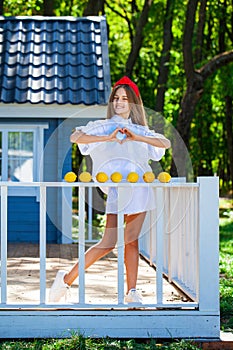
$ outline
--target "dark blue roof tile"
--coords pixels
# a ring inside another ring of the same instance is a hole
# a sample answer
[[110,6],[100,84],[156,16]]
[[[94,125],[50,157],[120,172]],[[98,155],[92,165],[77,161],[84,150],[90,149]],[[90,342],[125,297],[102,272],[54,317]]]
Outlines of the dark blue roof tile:
[[75,18],[71,17],[12,17],[8,18],[0,17],[0,101],[6,103],[16,102],[21,103],[29,102],[34,103],[58,103],[63,104],[67,103],[78,104],[83,103],[88,105],[107,103],[110,87],[110,72],[108,55],[106,21],[104,17]]

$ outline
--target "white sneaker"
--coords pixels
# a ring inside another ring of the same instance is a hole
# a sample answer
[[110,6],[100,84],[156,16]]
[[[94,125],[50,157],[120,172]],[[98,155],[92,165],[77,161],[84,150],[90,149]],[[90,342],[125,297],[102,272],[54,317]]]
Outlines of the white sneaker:
[[125,302],[128,303],[141,303],[139,304],[143,303],[143,299],[139,292],[135,289],[131,289],[125,297]]
[[54,281],[49,293],[49,301],[52,302],[59,302],[62,297],[66,297],[68,291],[70,287],[69,286],[69,285],[64,282],[64,276],[65,276],[67,272],[62,270],[59,270]]

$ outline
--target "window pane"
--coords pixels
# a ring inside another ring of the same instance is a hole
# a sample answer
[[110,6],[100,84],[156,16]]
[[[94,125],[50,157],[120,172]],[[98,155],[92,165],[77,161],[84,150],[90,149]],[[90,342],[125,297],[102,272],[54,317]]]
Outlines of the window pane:
[[33,181],[33,132],[9,132],[8,135],[8,181],[20,181],[27,182]]

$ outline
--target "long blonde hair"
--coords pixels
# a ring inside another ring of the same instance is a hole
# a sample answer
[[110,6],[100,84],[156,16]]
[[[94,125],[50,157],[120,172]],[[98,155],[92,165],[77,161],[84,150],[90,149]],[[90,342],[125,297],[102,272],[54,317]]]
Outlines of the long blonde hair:
[[113,89],[109,98],[108,106],[107,111],[107,119],[111,119],[114,115],[115,114],[113,106],[113,101],[117,90],[122,87],[126,92],[126,93],[130,107],[130,114],[129,116],[134,124],[137,124],[145,126],[147,125],[147,122],[145,113],[142,100],[140,94],[138,97],[135,92],[129,85],[123,84],[124,85],[119,85],[114,88]]

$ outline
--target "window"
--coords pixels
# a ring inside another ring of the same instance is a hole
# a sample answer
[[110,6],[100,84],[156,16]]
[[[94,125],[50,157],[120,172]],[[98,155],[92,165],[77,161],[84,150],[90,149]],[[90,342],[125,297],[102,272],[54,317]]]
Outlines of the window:
[[[31,182],[34,181],[42,181],[43,173],[43,161],[44,129],[48,127],[48,124],[33,125],[27,124],[18,126],[7,124],[0,124],[0,177],[1,181]],[[17,190],[15,186],[13,193],[16,194]],[[29,195],[30,191],[23,191]],[[18,188],[22,193],[22,188]]]

